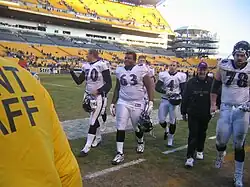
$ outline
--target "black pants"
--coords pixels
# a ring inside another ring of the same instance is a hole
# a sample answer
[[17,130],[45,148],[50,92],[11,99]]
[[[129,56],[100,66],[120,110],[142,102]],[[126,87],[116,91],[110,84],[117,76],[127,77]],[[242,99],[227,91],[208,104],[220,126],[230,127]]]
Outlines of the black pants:
[[203,117],[192,116],[188,115],[188,126],[189,130],[188,145],[187,154],[187,158],[194,158],[195,151],[199,152],[203,152],[204,148],[204,145],[206,137],[206,133],[208,126],[208,124],[211,118],[211,116]]

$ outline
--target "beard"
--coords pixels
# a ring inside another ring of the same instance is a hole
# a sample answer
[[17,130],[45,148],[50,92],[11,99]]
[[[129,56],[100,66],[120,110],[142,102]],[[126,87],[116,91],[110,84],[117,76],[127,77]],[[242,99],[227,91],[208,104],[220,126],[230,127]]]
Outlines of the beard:
[[237,60],[235,63],[237,67],[241,67],[245,65],[247,62],[242,60]]

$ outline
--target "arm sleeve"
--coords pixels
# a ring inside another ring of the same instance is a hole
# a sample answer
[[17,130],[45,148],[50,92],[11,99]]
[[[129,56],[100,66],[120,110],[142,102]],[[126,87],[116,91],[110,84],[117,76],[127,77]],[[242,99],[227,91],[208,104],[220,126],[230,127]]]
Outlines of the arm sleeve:
[[162,89],[164,83],[162,81],[158,80],[155,86],[155,90],[160,93],[164,94],[166,91]]
[[52,100],[49,95],[51,106],[51,112],[53,123],[53,134],[54,154],[54,158],[55,166],[56,168],[61,181],[62,187],[81,187],[83,186],[82,181],[80,170],[77,162],[72,152],[68,141],[67,138],[56,113]]
[[163,88],[164,83],[164,79],[162,73],[159,73],[159,78],[155,86],[155,90],[160,93],[165,94],[166,92]]
[[105,83],[100,89],[99,87],[98,91],[101,95],[102,93],[107,94],[110,90],[112,87],[112,82],[110,73],[109,69],[107,69],[103,71],[102,72],[103,79]]
[[79,77],[73,72],[75,71],[70,71],[70,73],[73,79],[77,85],[79,85],[83,83],[85,79],[85,73],[83,70]]
[[189,97],[190,91],[189,92],[190,88],[190,82],[189,80],[185,87],[183,94],[183,96],[181,106],[181,114],[183,115],[187,114],[187,110]]

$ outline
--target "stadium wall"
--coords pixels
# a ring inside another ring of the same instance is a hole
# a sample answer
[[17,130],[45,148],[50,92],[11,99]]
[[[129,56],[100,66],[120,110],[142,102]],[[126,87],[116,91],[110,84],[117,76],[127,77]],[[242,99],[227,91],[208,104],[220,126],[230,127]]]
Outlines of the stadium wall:
[[[102,40],[104,41],[121,43],[131,45],[136,45],[147,46],[158,47],[167,48],[167,39],[160,36],[157,38],[144,37],[140,36],[124,34],[112,33],[103,32],[84,29],[72,28],[64,26],[53,25],[49,24],[42,24],[32,21],[25,21],[6,18],[4,18],[0,17],[0,22],[8,24],[9,25],[6,25],[0,24],[0,28],[7,28],[21,30],[25,30],[31,32],[36,32],[44,34],[59,35],[75,37],[78,37],[88,39]],[[44,27],[46,31],[42,31],[31,29],[26,29],[18,27],[15,26],[17,25],[26,26],[36,28],[40,27]]]

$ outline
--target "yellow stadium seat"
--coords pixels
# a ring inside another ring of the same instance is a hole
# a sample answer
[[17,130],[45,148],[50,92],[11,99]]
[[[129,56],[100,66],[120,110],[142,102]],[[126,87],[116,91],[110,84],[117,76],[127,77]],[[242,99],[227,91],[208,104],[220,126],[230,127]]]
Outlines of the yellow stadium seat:
[[38,4],[37,0],[23,0],[23,2],[25,2],[34,4]]
[[38,45],[35,45],[35,48],[39,50],[41,53],[50,54],[55,57],[64,57],[69,56],[69,53],[66,52],[55,46]]
[[68,53],[73,56],[86,57],[87,53],[87,50],[77,48],[69,47],[57,47],[62,50],[67,51],[67,53]]
[[48,0],[51,5],[56,8],[64,10],[68,10],[68,9],[62,2],[62,0]]
[[22,51],[26,54],[27,52],[29,55],[33,54],[35,56],[39,57],[43,57],[43,54],[34,48],[32,45],[24,43],[20,43],[6,42],[0,42],[0,45],[4,47],[4,48],[8,47],[6,48],[11,48],[12,51],[16,51],[17,52],[18,50]]

